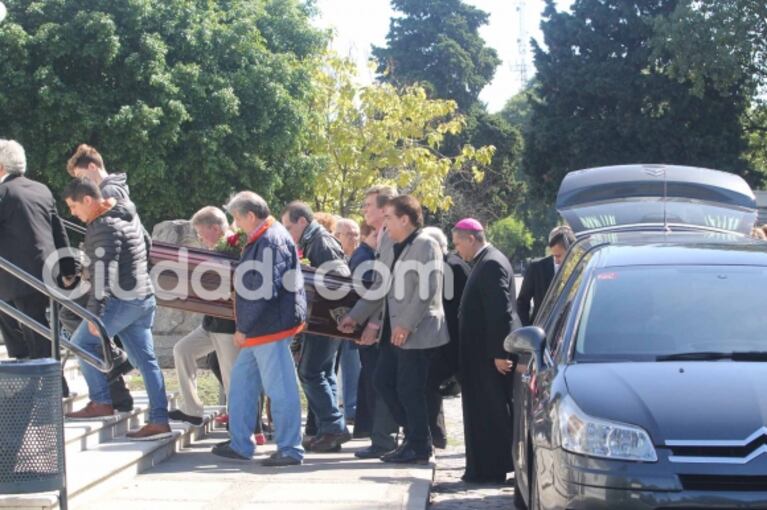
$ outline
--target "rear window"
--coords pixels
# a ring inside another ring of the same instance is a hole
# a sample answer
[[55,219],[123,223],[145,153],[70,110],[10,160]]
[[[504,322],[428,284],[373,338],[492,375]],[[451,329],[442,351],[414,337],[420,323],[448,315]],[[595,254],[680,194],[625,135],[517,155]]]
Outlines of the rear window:
[[767,288],[767,268],[748,266],[644,266],[646,267],[614,268],[598,271],[592,277],[577,332],[575,358],[582,361],[606,359],[653,360],[659,355],[695,352],[767,351],[767,322],[764,305]]
[[716,229],[746,233],[750,232],[755,220],[755,211],[748,209],[732,208],[718,204],[709,204],[686,200],[670,199],[665,202],[659,199],[627,199],[620,202],[612,202],[608,204],[585,205],[562,211],[563,215],[576,232],[636,224],[661,224],[665,223],[703,226]]

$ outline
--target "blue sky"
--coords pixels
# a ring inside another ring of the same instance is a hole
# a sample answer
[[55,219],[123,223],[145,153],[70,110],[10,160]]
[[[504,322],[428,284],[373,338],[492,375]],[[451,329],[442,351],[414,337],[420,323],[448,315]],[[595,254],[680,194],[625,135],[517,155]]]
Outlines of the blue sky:
[[[334,29],[336,35],[333,46],[339,54],[353,58],[357,62],[360,82],[366,84],[372,82],[374,75],[367,67],[371,45],[384,45],[390,18],[394,14],[388,0],[316,0],[320,15],[315,22],[318,27]],[[521,31],[514,0],[463,0],[491,14],[489,24],[481,28],[481,34],[489,46],[495,48],[503,62],[497,69],[493,82],[484,89],[480,96],[491,112],[500,110],[508,99],[521,88],[520,74],[517,69],[520,60],[517,40]],[[541,42],[542,38],[539,28],[540,15],[544,7],[544,0],[523,0],[523,27],[528,41],[531,36]],[[533,76],[532,52],[528,47],[527,54],[528,78]],[[571,4],[571,0],[556,0],[560,9],[565,9]]]

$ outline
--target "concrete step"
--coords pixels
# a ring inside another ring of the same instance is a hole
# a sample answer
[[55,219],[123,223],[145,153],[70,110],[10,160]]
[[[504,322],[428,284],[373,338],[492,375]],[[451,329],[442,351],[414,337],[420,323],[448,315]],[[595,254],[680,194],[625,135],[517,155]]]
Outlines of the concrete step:
[[70,396],[65,398],[62,400],[63,410],[65,414],[73,411],[79,408],[87,403],[87,391],[83,393],[75,392],[70,390]]
[[[186,424],[170,423],[174,433],[172,438],[147,442],[128,441],[125,437],[126,432],[143,424],[147,410],[148,400],[145,393],[133,392],[136,407],[132,413],[120,413],[109,419],[83,422],[65,421],[67,482],[70,507],[75,509],[78,503],[102,495],[117,485],[125,483],[138,474],[158,464],[193,441],[204,438],[213,426],[213,418],[221,412],[221,407],[206,408],[204,425],[197,427]],[[0,495],[0,509],[16,509],[21,510],[58,508],[58,492],[18,495]],[[175,395],[170,400],[170,408],[175,408]]]
[[[92,449],[103,443],[120,438],[131,430],[142,426],[148,417],[149,403],[148,398],[145,393],[133,392],[134,400],[134,409],[129,412],[117,412],[111,417],[98,420],[80,421],[65,420],[65,431],[66,455],[68,456],[76,454],[81,451]],[[176,409],[177,395],[168,395],[169,409]],[[88,401],[86,394],[86,398],[76,399],[75,410],[82,408]]]

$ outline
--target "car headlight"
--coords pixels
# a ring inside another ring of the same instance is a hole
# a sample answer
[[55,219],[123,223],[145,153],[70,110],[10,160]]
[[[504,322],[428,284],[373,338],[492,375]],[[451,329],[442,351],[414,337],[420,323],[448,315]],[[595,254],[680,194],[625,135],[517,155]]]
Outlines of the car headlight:
[[563,399],[558,406],[560,435],[563,449],[573,453],[589,456],[618,460],[657,462],[657,455],[648,433],[640,427],[591,417],[583,412],[569,396]]

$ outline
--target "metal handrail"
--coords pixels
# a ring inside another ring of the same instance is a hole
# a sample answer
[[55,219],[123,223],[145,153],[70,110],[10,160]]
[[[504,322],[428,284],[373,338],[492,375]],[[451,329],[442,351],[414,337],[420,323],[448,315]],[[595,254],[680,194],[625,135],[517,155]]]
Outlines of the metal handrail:
[[[32,329],[39,334],[51,340],[55,348],[57,339],[61,345],[101,372],[108,373],[114,366],[114,361],[112,355],[111,340],[101,320],[95,315],[67,297],[58,289],[47,286],[43,282],[4,258],[0,256],[0,269],[4,270],[30,287],[47,296],[51,301],[54,316],[52,322],[53,329],[40,323],[2,300],[0,300],[0,311],[12,317],[18,322]],[[59,307],[64,307],[79,317],[96,325],[102,345],[104,356],[103,360],[69,341],[59,337],[58,316]]]
[[75,232],[82,235],[85,235],[86,231],[86,229],[82,226],[72,222],[68,220],[62,219],[63,224],[66,228]]

